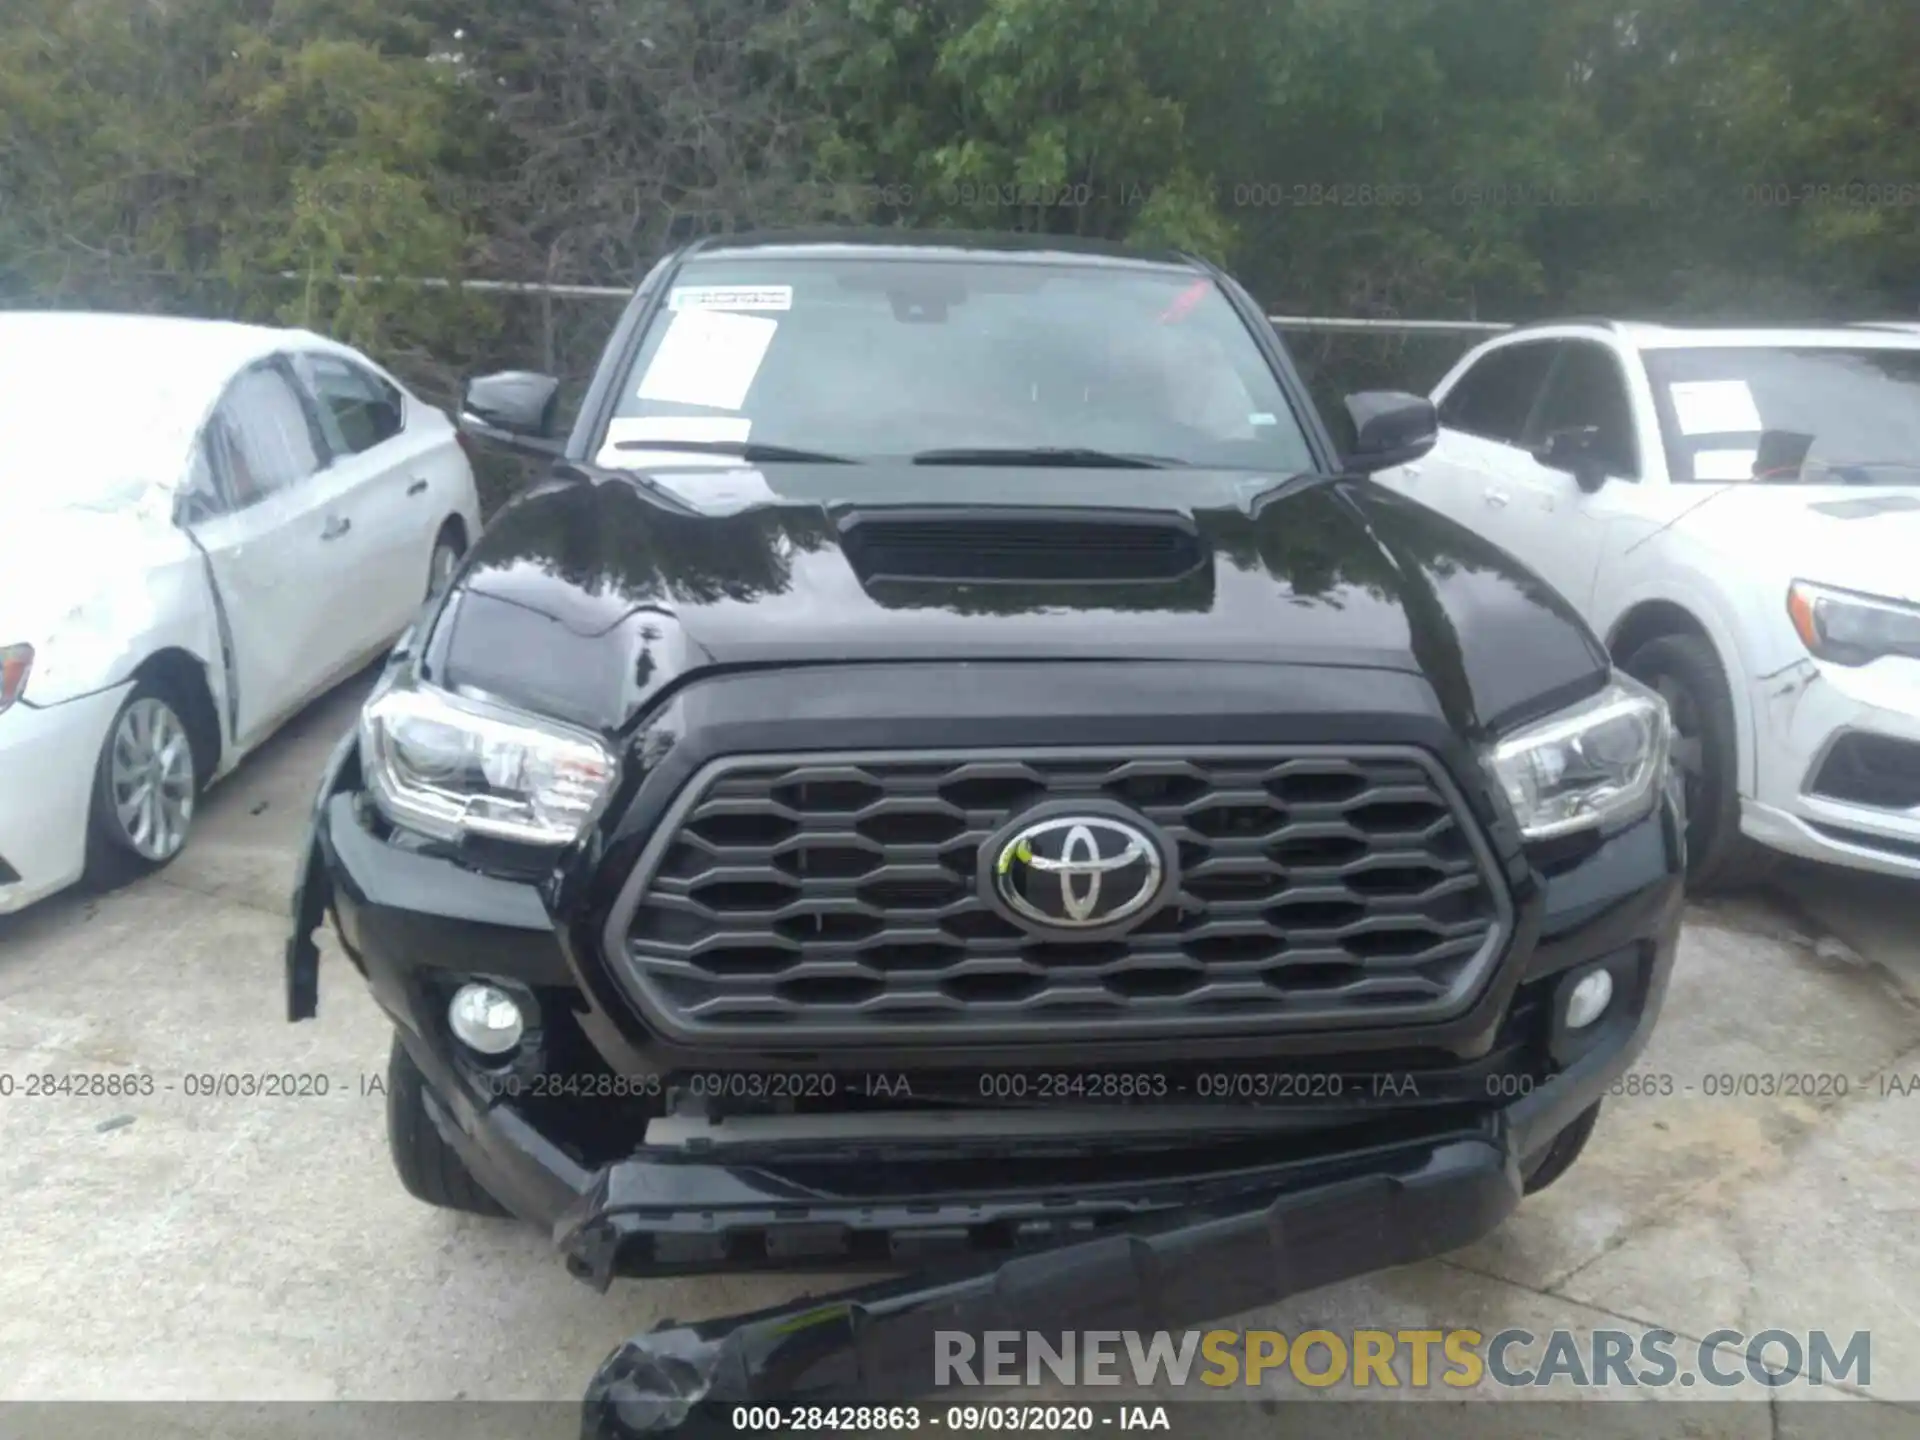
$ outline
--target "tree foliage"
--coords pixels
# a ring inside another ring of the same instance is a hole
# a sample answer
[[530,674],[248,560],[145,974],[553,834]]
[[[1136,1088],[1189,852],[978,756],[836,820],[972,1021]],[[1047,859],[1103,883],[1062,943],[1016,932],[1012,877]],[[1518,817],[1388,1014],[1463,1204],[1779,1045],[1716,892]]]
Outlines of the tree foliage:
[[574,373],[590,364],[613,307],[480,299],[392,278],[482,276],[627,286],[671,243],[703,231],[828,222],[1034,230],[1184,246],[1228,263],[1273,307],[1337,313],[1518,318],[1563,308],[1641,314],[1912,314],[1920,296],[1920,7],[1859,0],[1103,0],[329,0],[0,0],[0,302],[194,310],[307,323],[370,347],[443,395],[464,367],[523,360]]

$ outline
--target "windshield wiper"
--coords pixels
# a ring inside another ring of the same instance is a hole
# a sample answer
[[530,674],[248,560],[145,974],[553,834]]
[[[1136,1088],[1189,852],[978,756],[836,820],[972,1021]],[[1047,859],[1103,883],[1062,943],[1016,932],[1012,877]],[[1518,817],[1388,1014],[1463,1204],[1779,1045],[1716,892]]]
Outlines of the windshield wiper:
[[837,454],[756,442],[736,441],[669,440],[626,440],[614,442],[612,449],[623,451],[679,451],[734,456],[753,463],[769,462],[854,464],[859,462]]
[[1168,457],[1112,452],[1080,447],[1038,447],[1034,448],[961,448],[935,449],[914,453],[912,463],[920,465],[1038,466],[1127,469],[1154,469],[1185,466],[1186,462]]

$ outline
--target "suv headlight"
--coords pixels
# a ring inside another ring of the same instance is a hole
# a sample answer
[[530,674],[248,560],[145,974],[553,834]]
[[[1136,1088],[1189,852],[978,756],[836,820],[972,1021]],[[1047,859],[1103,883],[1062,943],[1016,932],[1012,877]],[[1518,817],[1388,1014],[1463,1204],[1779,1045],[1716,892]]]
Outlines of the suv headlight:
[[1664,699],[1629,677],[1618,675],[1597,695],[1500,740],[1486,755],[1486,766],[1508,799],[1525,839],[1537,840],[1632,819],[1652,807],[1667,770],[1671,748],[1671,722]]
[[578,839],[599,814],[615,784],[617,757],[595,735],[502,705],[427,687],[395,686],[373,696],[362,711],[360,730],[363,773],[376,803],[393,821],[437,838],[490,837],[536,845],[560,846]]
[[1897,655],[1920,658],[1920,607],[1797,581],[1788,590],[1788,613],[1803,643],[1816,658],[1841,665],[1858,666],[1883,657]]

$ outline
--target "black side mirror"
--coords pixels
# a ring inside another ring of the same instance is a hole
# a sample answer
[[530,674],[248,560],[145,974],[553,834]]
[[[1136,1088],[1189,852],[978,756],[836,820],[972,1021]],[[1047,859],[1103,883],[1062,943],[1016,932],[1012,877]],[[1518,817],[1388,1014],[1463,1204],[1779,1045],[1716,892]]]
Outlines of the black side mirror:
[[563,447],[556,436],[560,381],[552,376],[532,372],[512,371],[477,377],[466,385],[459,427],[471,435],[523,452],[541,455],[558,455]]
[[1583,490],[1591,492],[1601,487],[1607,477],[1605,460],[1600,453],[1600,431],[1595,425],[1554,430],[1533,448],[1534,458],[1543,466],[1571,474]]
[[1437,412],[1429,399],[1403,392],[1371,391],[1348,395],[1344,402],[1354,429],[1354,445],[1346,460],[1349,469],[1361,473],[1371,473],[1418,460],[1432,449],[1438,438]]

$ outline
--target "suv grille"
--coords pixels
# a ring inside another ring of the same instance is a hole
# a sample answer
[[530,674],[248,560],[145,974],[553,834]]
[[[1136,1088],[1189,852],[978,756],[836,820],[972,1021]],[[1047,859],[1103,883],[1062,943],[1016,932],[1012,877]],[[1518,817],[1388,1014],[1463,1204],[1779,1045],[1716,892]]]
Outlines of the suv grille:
[[[980,752],[940,758],[923,752],[722,759],[699,773],[672,807],[614,909],[607,937],[651,1019],[685,1039],[847,1045],[913,1039],[964,1041],[1240,1032],[1336,1023],[1393,1024],[1432,1020],[1462,1009],[1505,938],[1507,903],[1482,840],[1437,764],[1422,750],[1288,748],[1194,752]],[[1125,804],[1161,828],[1178,856],[1178,889],[1165,906],[1120,940],[1045,939],[1008,921],[981,896],[976,877],[980,846],[1035,802],[1099,797]]]

